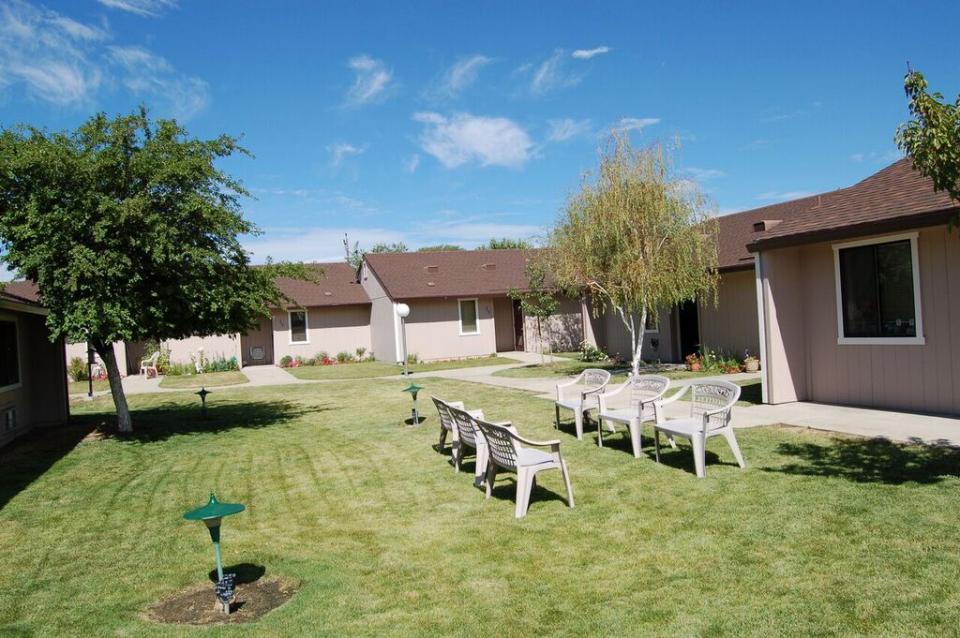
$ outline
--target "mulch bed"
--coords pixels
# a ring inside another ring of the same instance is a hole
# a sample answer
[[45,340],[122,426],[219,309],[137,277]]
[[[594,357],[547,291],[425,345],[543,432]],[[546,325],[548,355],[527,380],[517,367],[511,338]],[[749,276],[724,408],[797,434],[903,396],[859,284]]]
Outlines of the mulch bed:
[[199,625],[231,623],[248,623],[256,620],[284,604],[296,593],[297,587],[290,582],[277,578],[271,578],[238,584],[235,601],[231,606],[232,613],[226,615],[216,609],[214,588],[211,583],[190,587],[175,593],[147,609],[145,615],[149,620],[159,623]]

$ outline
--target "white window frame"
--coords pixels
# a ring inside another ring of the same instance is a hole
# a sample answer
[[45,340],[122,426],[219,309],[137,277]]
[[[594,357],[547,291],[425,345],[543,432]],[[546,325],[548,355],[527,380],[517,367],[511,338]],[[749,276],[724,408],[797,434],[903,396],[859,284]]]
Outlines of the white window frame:
[[0,316],[0,321],[7,321],[13,323],[15,331],[17,348],[16,352],[17,360],[18,382],[5,386],[0,386],[0,393],[15,390],[21,388],[23,384],[22,355],[22,343],[20,339],[21,334],[20,323],[18,317],[4,314]]
[[[475,336],[480,334],[479,300],[479,299],[475,297],[473,298],[460,298],[457,300],[458,314],[458,324],[460,336]],[[462,309],[462,302],[473,301],[475,308],[475,312],[476,330],[473,332],[464,332],[463,328]]]
[[[918,232],[884,236],[837,244],[833,244],[835,283],[838,345],[925,345],[923,326],[919,270],[918,241]],[[848,337],[844,336],[843,315],[843,309],[839,252],[843,249],[896,242],[909,239],[911,249],[913,284],[916,330],[916,337]]]
[[[305,308],[301,309],[289,310],[287,311],[288,317],[288,345],[306,345],[310,344],[309,327],[309,311]],[[305,331],[306,340],[302,341],[293,341],[292,318],[292,313],[304,313]]]

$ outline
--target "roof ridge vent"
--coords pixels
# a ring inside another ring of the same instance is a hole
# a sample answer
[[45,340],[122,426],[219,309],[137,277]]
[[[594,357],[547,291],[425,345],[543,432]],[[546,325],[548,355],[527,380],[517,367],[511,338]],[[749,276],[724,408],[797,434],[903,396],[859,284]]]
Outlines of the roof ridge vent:
[[439,272],[439,265],[428,265],[423,267],[426,272],[432,273],[436,273]]
[[755,233],[759,233],[767,231],[775,227],[780,224],[783,220],[776,219],[774,220],[761,220],[753,224],[753,230]]
[[491,271],[496,270],[497,266],[496,263],[484,263],[479,267],[483,270]]

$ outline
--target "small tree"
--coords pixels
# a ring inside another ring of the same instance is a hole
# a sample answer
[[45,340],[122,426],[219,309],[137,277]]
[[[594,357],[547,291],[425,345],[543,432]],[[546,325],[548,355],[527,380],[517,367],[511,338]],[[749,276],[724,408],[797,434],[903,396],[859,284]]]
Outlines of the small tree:
[[[954,104],[944,103],[940,92],[928,93],[928,84],[921,72],[909,70],[903,83],[909,102],[909,110],[914,119],[900,126],[896,134],[897,146],[909,155],[916,169],[933,181],[936,190],[945,191],[955,200],[960,201],[960,94]],[[958,220],[954,218],[950,225],[956,225]]]
[[453,244],[436,244],[438,245],[427,246],[421,247],[417,249],[417,252],[428,252],[451,251],[462,251],[463,249],[461,246]]
[[506,238],[492,238],[487,244],[480,247],[481,249],[494,250],[521,249],[528,249],[532,248],[532,244],[526,240]]
[[370,251],[372,253],[404,253],[408,252],[408,247],[402,242],[397,242],[388,244],[380,241],[379,243],[375,244]]
[[150,121],[143,108],[139,113],[110,119],[99,113],[71,133],[50,133],[28,126],[0,131],[0,235],[6,264],[37,284],[42,302],[50,310],[46,320],[53,339],[90,343],[105,363],[121,433],[133,430],[112,343],[169,339],[244,331],[254,326],[282,296],[273,280],[276,275],[307,277],[303,267],[281,263],[253,269],[238,237],[258,232],[242,215],[237,197],[246,193],[241,184],[215,167],[215,160],[243,151],[229,135],[210,140],[189,139],[185,131],[173,120]]
[[558,284],[569,290],[587,290],[593,301],[594,314],[609,309],[617,314],[631,336],[633,373],[638,374],[647,316],[690,299],[715,297],[718,277],[716,273],[717,253],[716,224],[705,212],[705,202],[693,182],[673,177],[669,157],[660,145],[639,151],[632,149],[626,136],[613,134],[595,176],[587,175],[579,192],[572,196],[549,236],[550,250],[545,251]]
[[519,300],[523,314],[536,317],[537,326],[538,344],[541,356],[541,363],[544,362],[542,322],[555,313],[558,307],[558,302],[553,291],[548,289],[545,285],[547,270],[547,264],[542,259],[533,259],[527,263],[525,270],[528,285],[526,290],[510,289],[508,294],[513,300]]

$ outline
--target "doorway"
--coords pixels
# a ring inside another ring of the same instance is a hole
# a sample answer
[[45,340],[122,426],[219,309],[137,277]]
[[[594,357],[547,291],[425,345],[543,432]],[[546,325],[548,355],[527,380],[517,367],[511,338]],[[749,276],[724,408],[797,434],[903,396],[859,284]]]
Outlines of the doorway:
[[513,308],[510,297],[495,297],[493,301],[495,336],[495,344],[497,352],[508,352],[514,349],[515,344]]
[[695,300],[688,300],[678,305],[678,321],[680,352],[680,358],[681,362],[687,355],[694,353],[699,352],[700,346],[699,321],[697,304]]
[[515,350],[521,352],[525,351],[524,332],[524,316],[521,308],[521,304],[519,300],[513,300],[513,320],[514,338]]
[[243,367],[254,365],[272,365],[274,355],[272,318],[262,317],[258,328],[249,330],[241,336],[242,363]]

